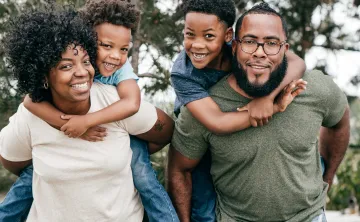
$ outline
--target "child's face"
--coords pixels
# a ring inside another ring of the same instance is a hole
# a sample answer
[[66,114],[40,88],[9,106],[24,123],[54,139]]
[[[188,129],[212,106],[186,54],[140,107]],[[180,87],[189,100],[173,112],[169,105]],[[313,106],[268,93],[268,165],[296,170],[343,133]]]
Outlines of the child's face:
[[184,45],[186,52],[192,63],[197,69],[201,69],[206,67],[210,67],[214,68],[217,67],[219,62],[217,58],[221,52],[224,42],[229,42],[232,38],[232,28],[227,28],[227,26],[215,15],[193,12],[187,13],[185,18],[184,39]]
[[103,23],[95,26],[95,31],[97,32],[98,42],[96,64],[99,70],[101,75],[106,76],[104,77],[110,76],[117,70],[122,67],[125,62],[126,62],[131,42],[131,29],[125,27],[120,25],[115,25],[108,23]]

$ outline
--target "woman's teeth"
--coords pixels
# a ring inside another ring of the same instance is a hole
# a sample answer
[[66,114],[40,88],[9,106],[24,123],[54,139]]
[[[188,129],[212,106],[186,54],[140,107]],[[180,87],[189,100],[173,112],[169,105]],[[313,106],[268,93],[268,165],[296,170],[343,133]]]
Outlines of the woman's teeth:
[[73,88],[80,89],[86,89],[88,87],[88,83],[86,82],[82,84],[76,84],[72,85]]

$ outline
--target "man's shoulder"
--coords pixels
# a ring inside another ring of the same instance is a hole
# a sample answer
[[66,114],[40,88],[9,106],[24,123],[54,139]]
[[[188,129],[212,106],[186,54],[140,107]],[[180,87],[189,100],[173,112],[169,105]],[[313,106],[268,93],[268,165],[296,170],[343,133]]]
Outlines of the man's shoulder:
[[303,79],[307,81],[308,85],[306,91],[313,92],[319,95],[319,96],[323,96],[327,94],[332,94],[329,92],[335,92],[340,93],[341,91],[339,87],[334,81],[332,76],[326,75],[321,71],[319,70],[308,70],[310,71],[306,71],[303,77]]
[[220,92],[224,92],[224,90],[229,89],[231,88],[228,82],[228,79],[231,74],[229,74],[223,77],[212,86],[209,90],[209,94],[212,96],[219,94]]
[[315,70],[309,70],[305,71],[303,78],[304,80],[309,81],[313,81],[318,82],[320,81],[333,82],[333,77],[325,74],[320,70],[313,69]]

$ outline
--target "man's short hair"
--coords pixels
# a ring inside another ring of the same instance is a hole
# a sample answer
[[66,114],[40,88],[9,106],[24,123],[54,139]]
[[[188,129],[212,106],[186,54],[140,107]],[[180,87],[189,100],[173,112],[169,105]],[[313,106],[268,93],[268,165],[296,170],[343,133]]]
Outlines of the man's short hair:
[[243,20],[246,15],[253,14],[264,14],[278,16],[281,20],[284,33],[286,38],[288,37],[287,25],[286,22],[282,16],[268,5],[267,3],[263,2],[254,6],[243,14],[241,16],[237,21],[235,31],[235,38],[238,38],[239,32],[241,28]]
[[192,12],[197,12],[211,15],[215,15],[229,27],[230,27],[234,24],[236,16],[236,11],[235,6],[233,0],[184,0],[183,6],[183,10],[184,16],[185,17],[187,13]]

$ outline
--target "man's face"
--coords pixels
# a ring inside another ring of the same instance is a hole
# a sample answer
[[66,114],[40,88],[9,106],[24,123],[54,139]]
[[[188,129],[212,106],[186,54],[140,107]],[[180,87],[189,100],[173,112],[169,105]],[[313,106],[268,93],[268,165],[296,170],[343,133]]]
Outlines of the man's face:
[[[233,41],[232,46],[234,56],[232,70],[237,80],[239,85],[249,96],[258,97],[264,96],[270,94],[280,83],[285,75],[287,64],[285,54],[289,47],[287,43],[284,44],[276,55],[267,55],[264,51],[263,47],[259,46],[254,53],[247,53],[242,50],[240,42]],[[255,41],[259,43],[269,42],[276,42],[280,43],[286,40],[286,38],[280,18],[274,15],[258,14],[249,14],[244,17],[241,29],[240,28],[238,38],[248,41]]]

